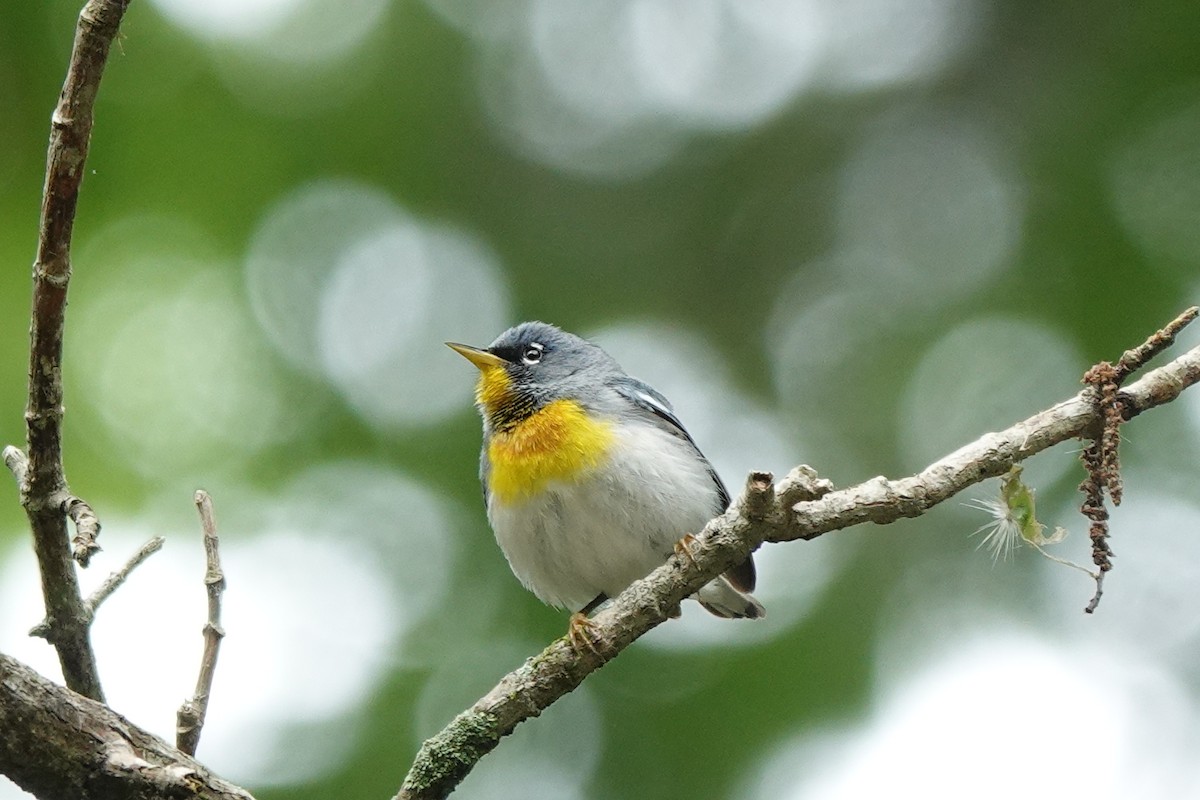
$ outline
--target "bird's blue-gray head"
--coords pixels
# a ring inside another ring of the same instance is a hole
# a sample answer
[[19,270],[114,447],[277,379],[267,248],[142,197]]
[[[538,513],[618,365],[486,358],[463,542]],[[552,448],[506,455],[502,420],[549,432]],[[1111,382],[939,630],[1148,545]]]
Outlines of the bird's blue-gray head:
[[551,402],[561,399],[572,399],[586,404],[606,380],[621,373],[620,365],[599,347],[580,337],[543,322],[532,321],[522,323],[503,332],[486,349],[453,343],[446,343],[477,366],[481,372],[476,391],[476,399],[485,420],[493,429],[503,429],[525,419]]

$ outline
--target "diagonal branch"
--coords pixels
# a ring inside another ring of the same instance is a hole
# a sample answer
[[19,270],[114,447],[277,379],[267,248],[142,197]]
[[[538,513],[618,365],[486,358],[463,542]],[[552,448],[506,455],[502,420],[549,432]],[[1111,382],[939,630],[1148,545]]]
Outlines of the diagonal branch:
[[71,505],[79,528],[84,562],[95,544],[88,541],[88,531],[98,530],[94,515],[83,503],[71,503],[62,463],[62,428],[63,406],[62,365],[64,318],[71,269],[70,248],[75,212],[91,134],[94,102],[111,44],[130,0],[89,0],[80,14],[66,80],[52,118],[36,260],[34,265],[28,402],[26,412],[28,459],[19,491],[32,527],[48,621],[47,639],[55,646],[67,686],[89,698],[104,699],[89,635],[88,615],[79,590],[67,528],[67,505]]
[[[780,542],[796,539],[811,539],[829,531],[868,521],[885,524],[902,517],[915,517],[972,485],[1007,472],[1012,465],[1065,440],[1095,435],[1103,421],[1087,388],[1074,397],[998,433],[990,433],[933,464],[916,475],[894,481],[878,477],[856,487],[835,492],[792,509],[764,541]],[[1173,401],[1188,387],[1200,381],[1200,346],[1170,363],[1151,372],[1119,393],[1124,419],[1130,419],[1154,407]]]
[[[650,629],[665,621],[680,603],[717,575],[740,562],[763,543],[807,539],[865,522],[886,524],[903,517],[916,517],[972,485],[1007,472],[1013,465],[1066,440],[1097,435],[1103,422],[1089,388],[1080,393],[1001,432],[987,434],[912,476],[892,481],[880,476],[857,486],[835,491],[806,467],[798,467],[776,486],[769,473],[752,473],[741,499],[728,511],[708,524],[688,558],[675,555],[645,578],[631,585],[593,618],[594,650],[577,651],[562,637],[506,676],[487,694],[423,744],[395,800],[445,798],[480,760],[521,722],[540,713]],[[1118,397],[1125,419],[1175,399],[1184,389],[1200,381],[1200,350],[1199,346],[1121,391]]]
[[[102,583],[83,603],[89,625],[91,623],[99,606],[121,586],[133,571],[152,555],[160,550],[165,542],[165,537],[157,536],[148,541],[134,553],[120,569],[111,573]],[[47,620],[43,620],[30,630],[29,635],[45,638],[49,636],[50,626]]]
[[120,569],[110,574],[104,581],[85,601],[85,607],[92,619],[100,605],[120,587],[134,570],[152,555],[160,550],[165,542],[165,537],[157,536],[144,543],[127,561]]

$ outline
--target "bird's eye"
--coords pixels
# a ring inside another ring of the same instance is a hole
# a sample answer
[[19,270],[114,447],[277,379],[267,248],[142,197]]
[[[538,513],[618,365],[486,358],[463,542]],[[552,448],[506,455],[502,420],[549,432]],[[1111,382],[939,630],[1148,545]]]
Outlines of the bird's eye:
[[522,355],[522,362],[528,365],[532,365],[540,362],[543,354],[544,347],[539,343],[532,343],[523,350]]

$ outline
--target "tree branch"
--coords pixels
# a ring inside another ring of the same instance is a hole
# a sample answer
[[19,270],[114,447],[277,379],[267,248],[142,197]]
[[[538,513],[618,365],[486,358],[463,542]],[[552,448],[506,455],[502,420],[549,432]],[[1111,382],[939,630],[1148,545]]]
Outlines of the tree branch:
[[[88,624],[90,625],[99,607],[115,590],[121,586],[131,573],[136,568],[151,555],[159,551],[165,542],[165,537],[158,536],[148,541],[131,556],[124,566],[109,575],[84,603],[84,609],[87,615]],[[45,638],[49,635],[50,625],[45,618],[30,630],[29,635]]]
[[81,696],[43,678],[32,669],[0,653],[0,757],[0,770],[21,788],[43,800],[158,800],[162,798],[203,798],[207,800],[254,800],[248,792],[218,777],[195,760],[134,725],[104,705]]
[[127,561],[120,569],[110,574],[101,585],[88,598],[85,602],[85,607],[92,619],[100,605],[120,587],[133,571],[152,555],[160,550],[165,542],[165,537],[157,536],[144,543]]
[[92,510],[68,492],[62,461],[61,428],[63,413],[62,361],[64,316],[71,270],[70,249],[74,217],[91,134],[94,102],[112,41],[116,35],[129,0],[88,0],[80,15],[65,83],[52,119],[36,259],[34,265],[28,402],[26,412],[28,459],[21,483],[21,499],[31,524],[41,575],[48,624],[47,639],[55,646],[67,685],[87,698],[104,699],[90,639],[88,615],[79,590],[66,527],[68,510],[77,523],[80,541],[76,547],[84,564],[92,551],[98,524]]
[[176,745],[181,751],[194,756],[198,745],[206,715],[221,642],[225,634],[220,622],[222,596],[226,583],[219,556],[219,542],[210,494],[202,490],[196,490],[195,501],[201,519],[206,557],[206,570],[204,582],[208,598],[208,619],[203,629],[204,645],[200,669],[193,697],[183,703],[177,713],[177,728]]
[[[738,502],[706,526],[688,557],[675,555],[644,579],[637,581],[594,616],[591,631],[595,649],[576,650],[562,637],[506,676],[488,693],[423,744],[395,800],[445,798],[477,763],[521,722],[540,713],[650,629],[667,620],[672,610],[713,578],[740,562],[763,543],[807,539],[865,522],[886,524],[903,517],[916,517],[972,485],[1007,472],[1016,463],[1069,439],[1098,436],[1103,420],[1090,388],[1005,430],[983,436],[910,477],[894,480],[878,477],[857,486],[836,491],[807,467],[797,467],[776,487],[769,473],[752,473]],[[1118,398],[1125,420],[1176,398],[1185,389],[1200,380],[1200,350],[1199,346],[1119,392]]]

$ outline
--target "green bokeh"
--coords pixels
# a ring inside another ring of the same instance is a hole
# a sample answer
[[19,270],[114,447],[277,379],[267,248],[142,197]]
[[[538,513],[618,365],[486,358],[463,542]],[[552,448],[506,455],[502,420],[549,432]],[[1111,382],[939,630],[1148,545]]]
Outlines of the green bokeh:
[[[660,320],[695,332],[750,396],[775,405],[764,327],[783,285],[829,249],[836,237],[837,172],[874,122],[896,109],[919,107],[931,119],[966,115],[996,133],[1022,181],[1020,242],[995,279],[968,296],[931,304],[898,335],[879,338],[850,385],[829,387],[822,396],[844,400],[818,413],[838,434],[802,456],[841,483],[913,468],[896,449],[896,402],[926,348],[960,322],[990,314],[1034,322],[1062,335],[1088,363],[1117,356],[1198,298],[1200,268],[1145,246],[1121,224],[1110,193],[1112,161],[1172,96],[1200,97],[1200,8],[1185,0],[1138,8],[1113,1],[1077,7],[1032,2],[983,4],[982,28],[963,58],[934,80],[857,94],[809,92],[746,131],[697,133],[667,165],[635,180],[601,181],[565,174],[516,155],[490,127],[475,86],[476,59],[469,42],[417,2],[394,2],[360,48],[325,70],[278,79],[289,90],[276,107],[244,103],[221,76],[265,67],[232,45],[205,46],[164,21],[149,3],[135,0],[105,76],[76,226],[76,255],[110,225],[133,214],[165,212],[185,220],[203,235],[205,255],[239,286],[247,244],[271,204],[300,185],[332,176],[381,188],[419,217],[448,221],[478,234],[497,254],[513,297],[515,319],[544,318],[579,331],[622,320]],[[855,558],[803,624],[765,645],[688,653],[636,647],[588,681],[602,707],[605,745],[586,798],[740,797],[758,757],[789,736],[866,713],[876,641],[892,589],[913,564],[960,570],[982,558],[963,535],[962,517],[936,515],[887,530],[843,533]],[[58,0],[0,6],[0,439],[23,441],[29,290],[49,116],[61,84],[77,6]],[[234,481],[269,494],[308,464],[343,458],[376,460],[440,487],[474,513],[469,563],[458,577],[462,603],[471,603],[472,574],[504,574],[514,638],[543,642],[561,633],[564,618],[523,593],[507,573],[487,529],[474,479],[479,423],[467,410],[444,422],[414,430],[379,432],[328,391],[279,363],[298,402],[324,403],[319,417],[299,435],[250,454],[229,453],[232,468],[175,477],[201,485]],[[360,747],[338,771],[308,785],[258,790],[260,799],[378,798],[394,792],[418,743],[408,717],[428,673],[400,667],[384,679],[374,700],[359,711]],[[163,486],[108,450],[96,414],[73,413],[89,392],[68,366],[66,456],[71,486],[105,514],[135,515]],[[1195,437],[1182,410],[1168,409],[1138,421],[1125,460],[1170,493],[1195,501]],[[1029,559],[984,578],[977,591],[1009,605],[1014,618],[1077,614],[1078,607],[1046,609],[1022,588],[1036,585]],[[687,674],[710,675],[702,692],[648,706],[621,690]],[[82,257],[75,259],[67,334],[71,357],[71,321],[105,285],[106,275]],[[0,508],[0,546],[23,546],[23,516],[11,489]],[[1069,503],[1077,474],[1040,487],[1039,510]],[[447,606],[424,627],[454,630],[457,609]],[[1107,602],[1120,603],[1119,566]],[[1080,608],[1090,587],[1079,583]]]

